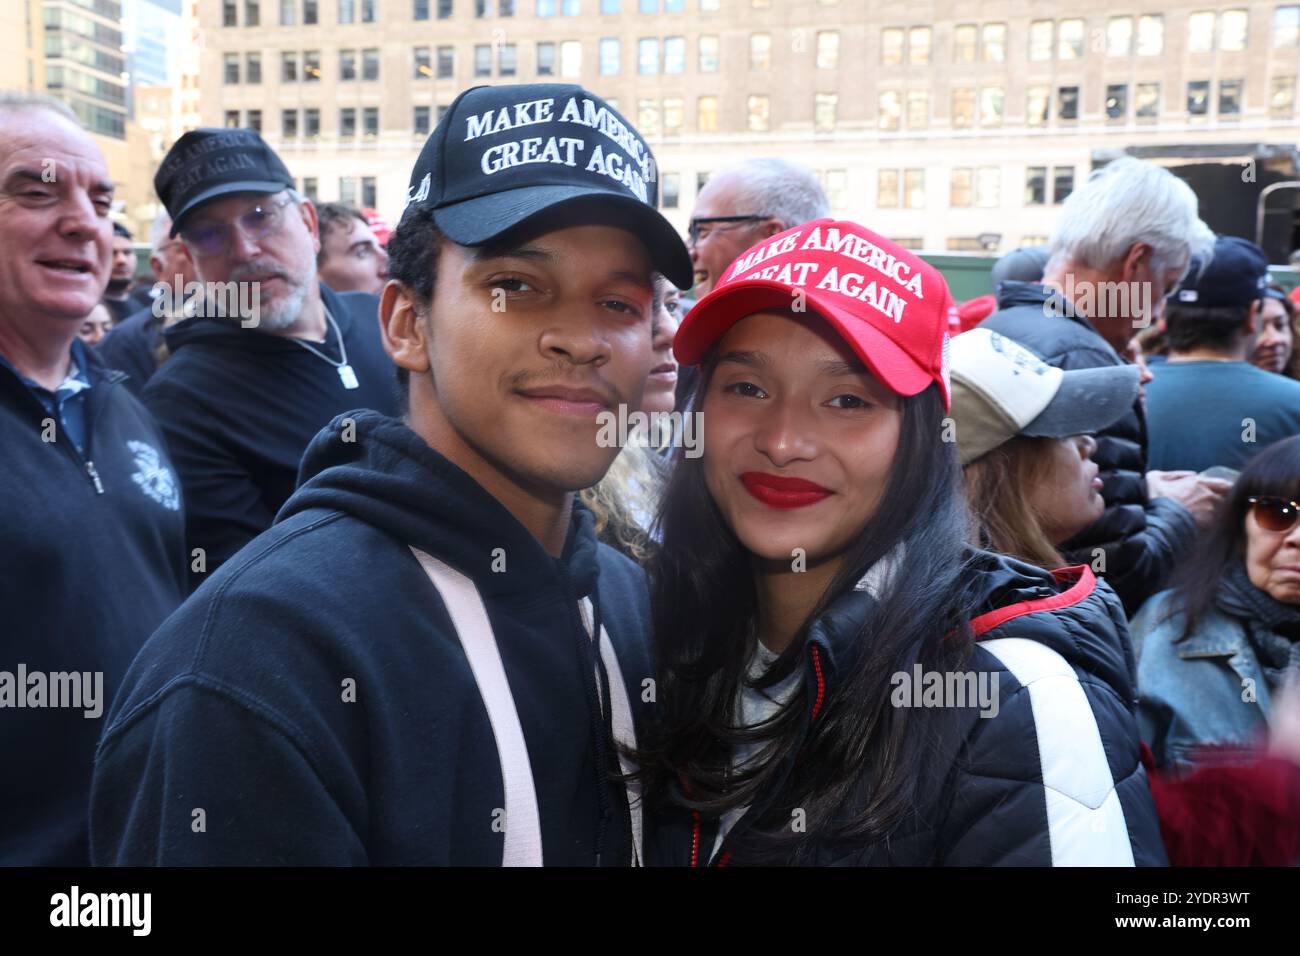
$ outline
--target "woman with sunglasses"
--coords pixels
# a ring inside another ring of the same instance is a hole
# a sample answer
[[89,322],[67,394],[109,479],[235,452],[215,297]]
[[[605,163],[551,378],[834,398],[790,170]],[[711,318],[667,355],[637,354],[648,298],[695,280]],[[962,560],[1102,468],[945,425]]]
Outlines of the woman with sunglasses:
[[1262,450],[1243,469],[1217,522],[1174,578],[1173,588],[1152,598],[1133,620],[1132,631],[1139,655],[1140,721],[1159,766],[1181,770],[1207,761],[1254,754],[1268,725],[1276,698],[1287,678],[1300,675],[1300,504],[1300,437],[1292,437]]
[[693,404],[704,416],[703,456],[678,459],[661,511],[662,543],[650,566],[658,662],[655,696],[658,720],[640,757],[647,798],[658,822],[651,859],[666,864],[1163,865],[1165,857],[1139,751],[1130,669],[1116,631],[1123,610],[1084,567],[1053,573],[966,546],[957,461],[948,425],[947,326],[952,303],[942,276],[917,257],[854,223],[821,219],[776,235],[739,257],[685,319],[674,346],[681,362],[702,364]]
[[[987,329],[977,329],[956,337],[952,347],[952,415],[963,472],[965,493],[975,525],[973,536],[985,546],[1049,569],[1063,564],[1057,548],[1102,510],[1096,465],[1090,458],[1096,442],[1086,433],[1104,429],[1132,406],[1141,371],[1133,365],[1064,372],[1046,367],[1033,355]],[[1230,766],[1202,767],[1190,774],[1158,769],[1148,751],[1145,759],[1168,857],[1174,866],[1288,865],[1300,857],[1300,697],[1274,703],[1285,712],[1271,736],[1272,756],[1261,754]],[[1127,630],[1120,621],[1117,632],[1123,640]]]

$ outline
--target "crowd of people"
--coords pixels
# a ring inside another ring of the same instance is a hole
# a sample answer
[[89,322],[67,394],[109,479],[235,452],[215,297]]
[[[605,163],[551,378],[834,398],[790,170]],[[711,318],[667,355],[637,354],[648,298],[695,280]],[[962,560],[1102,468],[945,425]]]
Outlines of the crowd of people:
[[113,188],[103,156],[67,106],[44,97],[0,93],[0,432],[4,440],[0,742],[11,772],[0,801],[0,863],[11,865],[1286,865],[1300,863],[1300,400],[1294,305],[1255,244],[1210,231],[1188,186],[1158,165],[1123,157],[1099,169],[1066,200],[1049,246],[1013,250],[994,266],[989,295],[959,305],[936,267],[861,223],[835,219],[813,172],[783,159],[744,159],[709,178],[682,237],[658,210],[654,159],[641,134],[597,96],[573,84],[522,84],[469,88],[445,111],[416,160],[399,223],[381,236],[359,210],[302,196],[287,165],[253,129],[193,129],[171,146],[153,182],[164,208],[149,234],[151,287],[135,283],[131,235],[111,218]]

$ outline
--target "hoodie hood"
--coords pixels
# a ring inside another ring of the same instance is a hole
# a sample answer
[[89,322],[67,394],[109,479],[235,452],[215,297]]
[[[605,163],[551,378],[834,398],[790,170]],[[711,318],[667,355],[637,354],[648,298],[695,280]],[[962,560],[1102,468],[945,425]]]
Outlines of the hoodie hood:
[[598,571],[597,541],[591,514],[575,499],[563,553],[555,560],[513,515],[464,471],[429,446],[422,438],[399,420],[363,409],[337,417],[312,440],[303,457],[296,491],[276,516],[277,524],[305,510],[322,508],[342,512],[438,558],[472,579],[484,598],[519,597],[542,590],[551,595],[567,584],[577,599],[594,593]]

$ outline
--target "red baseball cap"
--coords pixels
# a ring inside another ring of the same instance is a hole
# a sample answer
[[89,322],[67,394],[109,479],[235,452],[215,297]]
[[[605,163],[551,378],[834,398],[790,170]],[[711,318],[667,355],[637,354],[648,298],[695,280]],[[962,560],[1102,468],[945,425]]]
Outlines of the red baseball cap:
[[938,382],[947,408],[949,403],[948,346],[950,322],[955,322],[955,305],[942,274],[916,255],[856,223],[825,218],[806,223],[776,235],[752,247],[732,262],[714,289],[695,304],[681,324],[674,341],[674,353],[681,364],[697,365],[712,346],[739,320],[758,312],[789,310],[805,298],[807,309],[823,317],[846,341],[873,374],[898,395],[911,396]]

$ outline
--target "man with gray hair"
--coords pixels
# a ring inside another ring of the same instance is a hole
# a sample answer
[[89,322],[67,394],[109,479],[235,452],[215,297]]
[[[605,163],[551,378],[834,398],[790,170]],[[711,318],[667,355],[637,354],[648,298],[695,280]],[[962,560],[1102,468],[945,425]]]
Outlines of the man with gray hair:
[[[1165,297],[1178,285],[1192,256],[1200,256],[1213,247],[1214,235],[1198,217],[1196,196],[1182,180],[1155,164],[1125,156],[1096,171],[1064,204],[1041,283],[1006,281],[999,288],[999,310],[981,325],[1029,347],[1049,364],[1066,370],[1120,365],[1136,331],[1162,319]],[[1228,484],[1189,472],[1148,472],[1146,416],[1139,396],[1131,413],[1098,435],[1096,454],[1106,508],[1101,517],[1063,545],[1062,552],[1072,563],[1088,564],[1116,589],[1130,615],[1161,587],[1178,559],[1192,543],[1198,528],[1208,526]]]
[[300,458],[312,438],[337,415],[364,407],[390,415],[397,411],[393,366],[380,343],[377,296],[358,292],[336,293],[320,282],[315,263],[320,244],[315,206],[293,190],[294,180],[279,157],[253,129],[198,129],[185,133],[170,149],[155,178],[155,190],[172,217],[171,236],[181,236],[199,281],[182,306],[195,313],[162,333],[171,355],[147,383],[142,398],[164,431],[184,487],[192,587],[267,527],[295,487]]
[[805,167],[780,158],[755,158],[724,169],[714,174],[699,192],[690,222],[688,244],[694,269],[693,296],[698,299],[711,291],[728,265],[744,251],[767,238],[792,227],[830,215],[829,203],[813,172]]

